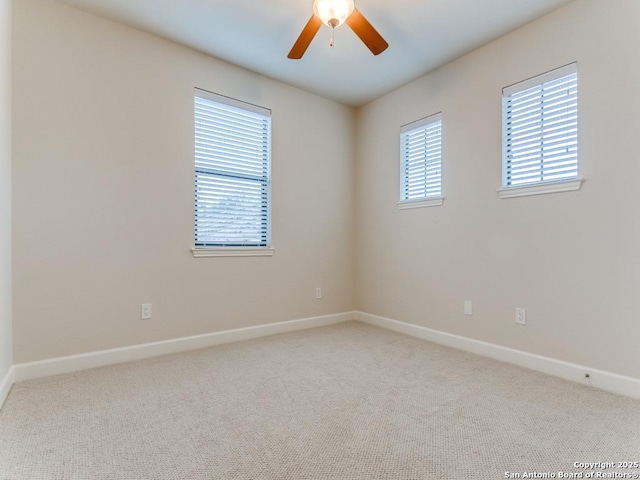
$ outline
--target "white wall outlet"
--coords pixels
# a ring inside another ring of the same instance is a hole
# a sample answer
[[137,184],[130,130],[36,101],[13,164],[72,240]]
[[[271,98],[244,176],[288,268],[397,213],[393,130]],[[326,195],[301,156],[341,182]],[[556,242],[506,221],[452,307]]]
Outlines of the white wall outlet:
[[141,318],[144,319],[148,319],[152,318],[152,308],[151,303],[141,304]]
[[523,325],[527,324],[526,323],[526,313],[524,308],[521,308],[517,307],[516,310],[515,316],[515,320],[516,324]]
[[315,298],[317,299],[321,299],[322,297],[322,288],[320,287],[316,287],[316,291]]
[[464,303],[464,314],[467,315],[471,316],[472,314],[472,301],[469,300],[465,300]]

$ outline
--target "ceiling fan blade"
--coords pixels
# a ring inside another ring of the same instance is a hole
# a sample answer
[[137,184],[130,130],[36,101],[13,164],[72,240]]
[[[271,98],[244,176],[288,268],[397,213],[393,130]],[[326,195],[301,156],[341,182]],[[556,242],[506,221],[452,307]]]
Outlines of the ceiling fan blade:
[[322,21],[317,17],[314,14],[307,23],[292,48],[288,55],[288,58],[293,59],[301,59],[319,29],[322,25]]
[[358,10],[354,10],[352,14],[346,19],[346,22],[358,37],[361,39],[374,55],[378,55],[388,48],[388,44],[378,32]]

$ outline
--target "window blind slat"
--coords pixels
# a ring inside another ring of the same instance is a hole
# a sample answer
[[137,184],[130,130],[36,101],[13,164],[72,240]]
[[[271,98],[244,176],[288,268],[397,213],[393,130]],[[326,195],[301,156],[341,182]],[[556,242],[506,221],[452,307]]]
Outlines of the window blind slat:
[[532,89],[528,96],[521,98],[513,98],[506,100],[509,106],[512,114],[534,110],[538,110],[543,101],[549,107],[559,104],[565,103],[565,100],[577,96],[577,82],[571,82],[554,88],[538,89]]
[[525,144],[514,146],[508,150],[508,157],[510,158],[528,154],[532,152],[548,152],[560,149],[564,149],[566,150],[577,145],[577,138],[569,138],[555,137],[551,141],[537,142],[529,142]]

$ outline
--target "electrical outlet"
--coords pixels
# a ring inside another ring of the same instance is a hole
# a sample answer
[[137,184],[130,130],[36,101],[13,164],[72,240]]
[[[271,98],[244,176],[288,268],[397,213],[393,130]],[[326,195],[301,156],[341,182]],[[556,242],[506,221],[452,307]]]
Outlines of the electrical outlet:
[[517,307],[516,310],[515,316],[515,320],[516,324],[523,325],[527,324],[526,323],[526,312],[524,308],[521,308]]
[[141,318],[144,319],[148,319],[152,318],[152,308],[151,303],[146,303],[148,304],[142,304],[141,307]]
[[472,311],[472,301],[468,300],[467,300],[465,301],[464,302],[464,314],[467,315],[471,316],[473,314]]
[[321,299],[322,297],[322,288],[320,287],[316,287],[316,293],[315,295],[316,299]]

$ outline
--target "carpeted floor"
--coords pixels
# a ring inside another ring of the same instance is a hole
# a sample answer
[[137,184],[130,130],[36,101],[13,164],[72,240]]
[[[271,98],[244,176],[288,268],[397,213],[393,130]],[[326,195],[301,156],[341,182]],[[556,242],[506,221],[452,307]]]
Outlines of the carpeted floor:
[[[555,473],[583,473],[623,473],[640,476],[640,468],[578,468],[573,462],[640,462],[640,402],[355,322],[347,323],[16,384],[0,414],[0,480],[19,480],[256,479],[372,480],[525,478],[522,473]],[[508,477],[506,471],[521,475]]]

